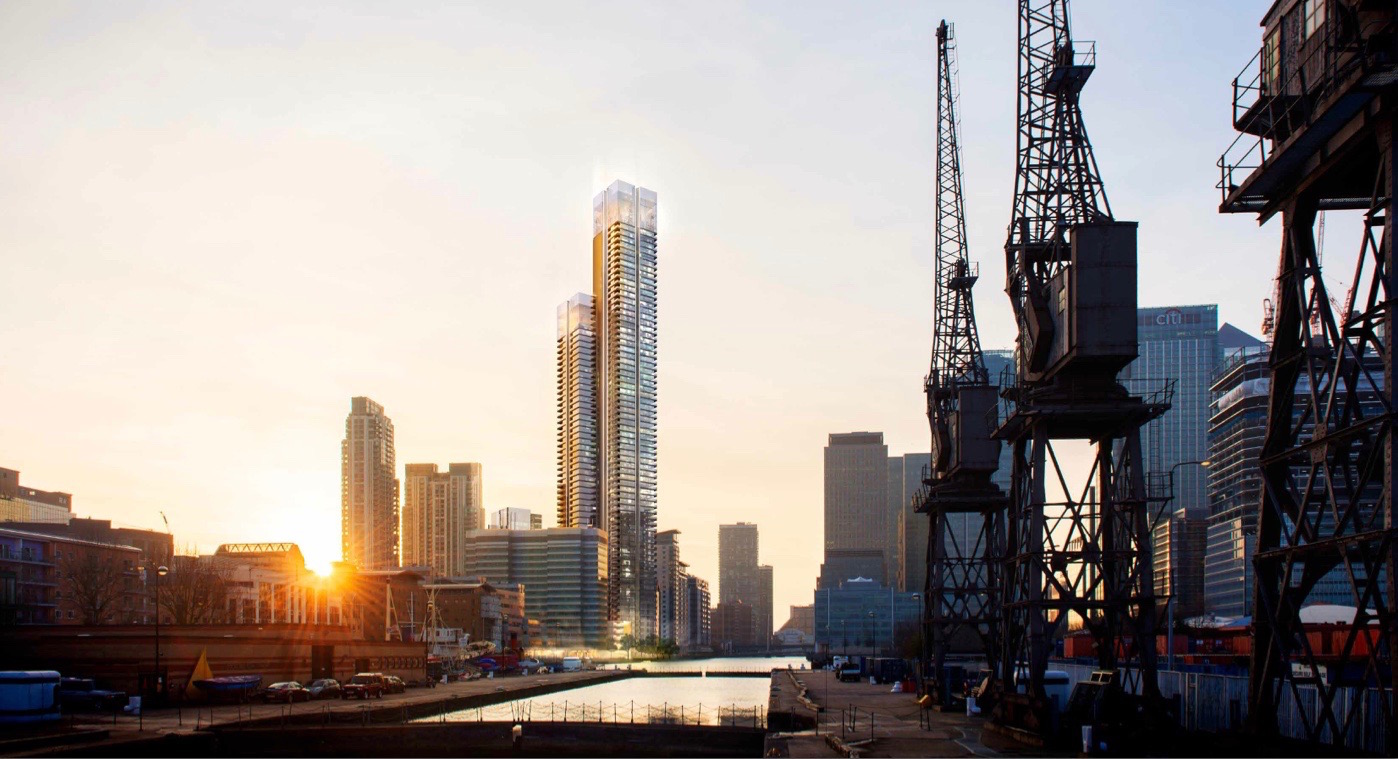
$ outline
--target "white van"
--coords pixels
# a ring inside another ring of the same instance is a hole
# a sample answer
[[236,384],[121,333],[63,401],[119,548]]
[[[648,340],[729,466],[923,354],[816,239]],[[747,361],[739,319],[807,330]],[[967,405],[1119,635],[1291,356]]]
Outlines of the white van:
[[560,669],[564,672],[575,672],[583,670],[583,664],[581,659],[577,657],[565,657],[562,661]]
[[[1067,672],[1059,670],[1045,670],[1044,675],[1044,688],[1045,694],[1054,705],[1056,711],[1060,713],[1066,708],[1072,689],[1072,683]],[[1021,667],[1016,672],[1017,691],[1024,694],[1027,689],[1027,670]]]

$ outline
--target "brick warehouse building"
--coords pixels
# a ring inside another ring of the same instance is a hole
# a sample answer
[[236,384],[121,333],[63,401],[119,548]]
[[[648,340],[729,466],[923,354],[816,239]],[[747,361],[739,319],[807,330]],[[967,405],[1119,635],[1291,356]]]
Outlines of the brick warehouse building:
[[[423,643],[357,639],[346,626],[269,624],[162,626],[159,637],[161,665],[167,671],[171,698],[180,699],[201,654],[205,651],[214,676],[260,674],[264,685],[283,680],[309,681],[326,676],[344,680],[363,670],[397,675],[407,681],[420,681],[425,677],[426,651]],[[156,642],[154,625],[73,626],[18,626],[0,632],[0,667],[20,669],[54,669],[66,676],[92,677],[100,686],[133,693],[141,692],[141,674],[152,672]]]

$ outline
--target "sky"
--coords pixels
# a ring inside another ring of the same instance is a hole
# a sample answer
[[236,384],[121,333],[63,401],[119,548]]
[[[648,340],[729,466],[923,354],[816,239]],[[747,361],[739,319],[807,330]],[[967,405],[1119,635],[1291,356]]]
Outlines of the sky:
[[[985,347],[1010,347],[1014,337],[1002,253],[1014,182],[1015,10],[1014,2],[756,3],[68,3],[47,1],[0,4],[0,400],[0,461],[31,487],[72,492],[77,514],[156,528],[165,514],[179,546],[210,553],[221,542],[294,540],[319,570],[339,558],[339,446],[352,395],[380,401],[396,426],[397,463],[476,461],[484,466],[485,508],[526,507],[554,519],[556,306],[590,288],[591,197],[618,178],[659,193],[660,529],[680,529],[682,558],[717,591],[717,525],[744,520],[760,525],[760,562],[775,565],[775,621],[811,598],[822,547],[822,450],[829,432],[884,431],[892,454],[928,450],[922,381],[930,359],[935,108],[935,25],[954,22],[961,60],[961,111],[971,254],[983,267],[975,294]],[[1217,157],[1231,141],[1231,81],[1260,45],[1258,22],[1272,0],[1074,1],[1074,37],[1097,42],[1098,66],[1083,94],[1084,114],[1116,218],[1140,221],[1140,305],[1219,304],[1220,318],[1255,334],[1276,267],[1278,224],[1218,214]]]

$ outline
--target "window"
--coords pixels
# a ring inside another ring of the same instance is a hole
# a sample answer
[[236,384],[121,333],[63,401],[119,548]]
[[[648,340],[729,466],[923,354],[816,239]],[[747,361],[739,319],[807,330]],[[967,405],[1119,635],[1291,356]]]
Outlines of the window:
[[1280,47],[1281,31],[1279,27],[1266,37],[1262,54],[1262,86],[1265,93],[1279,94],[1281,73]]
[[1308,39],[1322,27],[1326,20],[1327,10],[1326,6],[1327,0],[1303,0],[1303,39]]

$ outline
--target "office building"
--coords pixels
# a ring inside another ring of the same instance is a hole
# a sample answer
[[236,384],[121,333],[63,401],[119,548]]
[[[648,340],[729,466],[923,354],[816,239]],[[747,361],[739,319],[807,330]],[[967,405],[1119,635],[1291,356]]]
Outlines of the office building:
[[829,655],[896,655],[909,644],[909,638],[916,635],[920,625],[922,609],[920,593],[900,592],[870,580],[853,580],[836,587],[818,588],[814,593],[814,638],[817,652]]
[[930,520],[926,513],[916,513],[916,498],[930,467],[931,453],[913,453],[888,458],[888,485],[889,521],[894,532],[890,542],[896,557],[893,567],[892,585],[898,589],[920,592],[924,589],[927,569],[926,560]]
[[382,406],[366,397],[353,397],[342,446],[342,558],[365,570],[388,569],[399,566],[399,482],[396,478],[396,466],[393,425]]
[[708,648],[711,644],[712,615],[711,596],[708,581],[692,575],[687,575],[685,582],[687,598],[686,602],[688,617],[688,637],[687,646],[691,650]]
[[471,530],[484,527],[482,468],[479,463],[450,463],[446,472],[439,472],[436,464],[406,464],[404,470],[401,535],[401,561],[403,566],[428,567],[434,578],[461,577],[465,571],[465,536]]
[[34,489],[20,484],[20,471],[0,467],[0,523],[7,522],[66,524],[72,519],[72,494]]
[[558,307],[556,356],[557,364],[557,526],[562,527],[602,527],[599,511],[600,486],[598,464],[598,373],[594,297],[580,292]]
[[888,495],[888,451],[881,432],[830,433],[824,453],[824,549],[827,555],[834,550],[876,550],[883,553],[884,577],[896,577],[896,552],[892,548]]
[[[1226,619],[1255,614],[1253,561],[1257,543],[1257,510],[1262,498],[1260,457],[1267,427],[1271,374],[1266,346],[1255,340],[1230,339],[1229,353],[1215,374],[1209,442],[1209,486],[1210,502],[1204,563],[1205,612]],[[1355,604],[1343,564],[1320,577],[1308,597],[1308,603]],[[1293,402],[1293,423],[1299,427],[1298,439],[1307,439],[1311,422],[1309,392],[1302,383]],[[1365,419],[1381,415],[1380,401],[1370,393],[1360,398]],[[1292,467],[1292,482],[1302,489],[1312,476],[1307,467]],[[1371,358],[1366,370],[1382,384],[1383,371],[1380,361]],[[1364,569],[1355,565],[1356,576],[1362,576]],[[1315,487],[1324,487],[1323,479],[1317,479]],[[1221,335],[1229,336],[1229,330],[1221,330]],[[1321,533],[1330,528],[1321,524]]]
[[773,631],[773,609],[774,571],[771,565],[760,565],[758,569],[758,595],[755,607],[755,623],[757,628],[755,642],[758,646],[769,647]]
[[881,586],[890,586],[884,573],[886,568],[883,551],[875,549],[869,550],[827,550],[821,568],[817,584],[817,588],[837,587],[847,581],[858,580],[872,581]]
[[1161,516],[1154,529],[1154,579],[1157,598],[1170,598],[1173,613],[1177,619],[1187,619],[1203,615],[1205,610],[1204,578],[1207,517],[1182,508]]
[[542,529],[542,515],[520,507],[507,507],[493,512],[491,518],[489,527],[493,529]]
[[1149,423],[1142,433],[1142,453],[1147,473],[1171,476],[1174,488],[1170,510],[1182,508],[1201,517],[1208,513],[1206,490],[1207,472],[1197,463],[1207,460],[1211,377],[1221,359],[1218,343],[1218,317],[1216,305],[1196,305],[1137,309],[1139,356],[1121,375],[1133,393],[1148,395],[1159,390],[1169,379],[1175,382],[1171,406],[1165,414]]
[[483,578],[495,585],[523,585],[526,618],[539,621],[540,635],[547,646],[609,648],[612,644],[612,630],[607,611],[608,567],[608,535],[595,528],[552,528],[533,530],[486,529],[469,531],[466,542],[466,576]]

